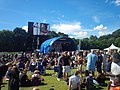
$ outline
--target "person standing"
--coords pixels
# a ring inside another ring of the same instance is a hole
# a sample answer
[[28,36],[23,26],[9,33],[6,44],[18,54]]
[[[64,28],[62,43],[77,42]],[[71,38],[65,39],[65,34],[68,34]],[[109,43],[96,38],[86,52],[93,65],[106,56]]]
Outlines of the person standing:
[[90,50],[92,51],[87,55],[87,69],[90,73],[91,70],[94,77],[95,67],[96,61],[98,60],[98,56],[96,55],[94,50]]
[[62,70],[62,61],[63,55],[61,54],[58,58],[58,66],[59,68],[58,73],[58,77],[57,79],[59,82],[61,77],[62,79],[62,73],[63,75]]
[[63,77],[66,82],[68,79],[68,74],[70,71],[70,55],[69,57],[68,52],[64,52],[62,60],[63,70]]
[[9,77],[8,90],[19,90],[19,72],[16,65],[13,65],[12,68],[8,74]]
[[83,65],[83,56],[78,54],[77,60],[78,68],[79,71],[82,78]]
[[99,51],[97,52],[98,60],[96,62],[97,71],[98,73],[102,73],[102,67],[103,57],[101,52]]
[[103,58],[103,64],[102,69],[103,67],[103,72],[106,73],[106,69],[107,61],[107,55],[105,50],[102,54]]

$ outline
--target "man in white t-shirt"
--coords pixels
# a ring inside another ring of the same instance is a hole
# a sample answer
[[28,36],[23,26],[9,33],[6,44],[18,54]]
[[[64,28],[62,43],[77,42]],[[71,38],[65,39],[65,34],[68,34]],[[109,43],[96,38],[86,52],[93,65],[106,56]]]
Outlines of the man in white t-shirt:
[[77,71],[73,74],[75,75],[72,75],[69,79],[69,86],[68,90],[80,90],[80,76],[78,76],[79,72],[80,71]]
[[113,60],[109,62],[106,69],[108,71],[106,72],[110,77],[110,78],[111,83],[112,81],[111,86],[116,86],[120,85],[120,59],[116,60],[113,56]]
[[[115,86],[115,84],[119,84],[120,86],[120,62],[118,63],[116,63],[112,62],[111,65],[111,73],[115,76],[111,77],[110,78],[111,82],[112,80],[112,84],[110,85]],[[115,82],[116,81],[118,82]]]

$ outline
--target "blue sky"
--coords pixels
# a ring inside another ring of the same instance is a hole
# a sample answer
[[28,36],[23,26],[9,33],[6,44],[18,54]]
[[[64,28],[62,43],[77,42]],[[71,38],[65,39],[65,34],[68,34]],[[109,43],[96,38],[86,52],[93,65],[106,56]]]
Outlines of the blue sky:
[[79,38],[83,38],[91,36],[89,35],[94,35],[98,36],[98,37],[102,35],[109,34],[118,29],[120,29],[120,0],[0,0],[0,30],[6,29],[7,30],[12,30],[16,28],[17,27],[23,27],[24,29],[28,29],[27,28],[28,21],[34,22],[45,23],[49,23],[51,28],[50,30],[53,30],[57,32],[62,32],[74,37]]

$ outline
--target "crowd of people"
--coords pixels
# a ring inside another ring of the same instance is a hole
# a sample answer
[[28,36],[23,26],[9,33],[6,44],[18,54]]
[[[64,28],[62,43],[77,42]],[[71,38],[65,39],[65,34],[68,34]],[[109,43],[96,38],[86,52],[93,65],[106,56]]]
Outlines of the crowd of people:
[[[120,88],[119,86],[120,84],[120,52],[116,51],[118,50],[107,51],[109,52],[103,51],[98,51],[92,50],[90,51],[69,51],[59,52],[39,53],[40,52],[33,53],[11,54],[7,54],[1,55],[1,58],[0,63],[6,64],[7,68],[8,68],[5,74],[6,75],[1,76],[0,74],[1,78],[0,83],[2,83],[2,78],[5,77],[5,79],[9,81],[8,84],[8,90],[19,90],[19,87],[22,87],[36,86],[40,85],[45,82],[44,81],[43,75],[45,75],[47,69],[53,69],[55,73],[56,71],[57,73],[57,80],[59,81],[64,80],[68,85],[68,90],[82,90],[80,89],[85,88],[88,90],[94,89],[95,90],[96,86],[105,86],[106,84],[107,90],[119,90],[120,90]],[[72,68],[73,69],[76,68],[76,70],[73,75],[70,73]],[[109,83],[107,83],[105,82],[107,77],[110,77]],[[28,71],[32,73],[31,77],[28,77]],[[35,90],[39,90],[37,89],[32,89]],[[1,70],[5,71],[4,69]],[[117,89],[114,88],[119,88]]]

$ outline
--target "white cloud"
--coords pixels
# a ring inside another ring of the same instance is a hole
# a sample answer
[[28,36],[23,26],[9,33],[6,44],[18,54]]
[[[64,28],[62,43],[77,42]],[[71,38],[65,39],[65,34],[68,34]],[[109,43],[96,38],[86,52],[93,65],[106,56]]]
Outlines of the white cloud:
[[[62,24],[55,24],[51,26],[51,30],[57,31],[56,32],[61,32],[70,35],[70,37],[75,37],[75,38],[84,38],[87,37],[87,34],[88,34],[87,31],[85,31],[84,29],[82,29],[82,27],[80,22],[73,22],[73,23],[62,23]],[[88,30],[86,29],[86,30]],[[84,30],[84,31],[83,30]]]
[[97,16],[94,16],[92,17],[94,22],[99,23],[100,21]]
[[105,33],[105,32],[100,31],[98,34],[99,34],[99,36],[107,35]]
[[81,32],[76,32],[72,34],[76,36],[76,38],[84,38],[88,37],[88,33],[85,31],[79,31]]
[[59,24],[55,24],[51,26],[51,29],[55,30],[57,32],[61,32],[66,34],[70,34],[75,32],[79,32],[77,31],[81,30],[81,23],[79,22],[75,22],[73,23],[67,23]]
[[116,6],[120,6],[120,0],[115,0],[111,2],[114,3]]
[[106,27],[101,24],[101,25],[94,27],[94,30],[106,30],[108,28]]
[[22,29],[24,29],[27,33],[28,31],[28,26],[23,26]]
[[73,36],[68,36],[71,38],[76,38]]
[[111,34],[113,33],[112,29],[111,31],[107,31],[103,32],[104,31],[99,31],[98,34],[100,36]]

